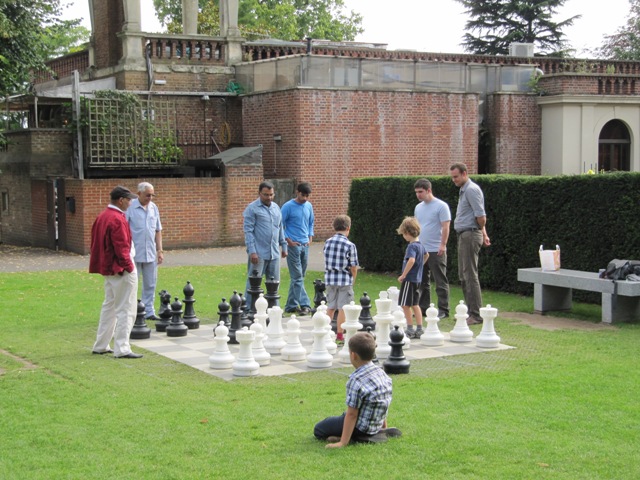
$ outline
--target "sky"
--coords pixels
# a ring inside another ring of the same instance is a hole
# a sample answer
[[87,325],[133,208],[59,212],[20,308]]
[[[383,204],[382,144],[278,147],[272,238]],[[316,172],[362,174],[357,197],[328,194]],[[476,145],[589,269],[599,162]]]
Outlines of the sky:
[[[389,49],[405,49],[430,52],[455,53],[464,53],[460,44],[467,18],[461,5],[454,0],[394,0],[390,2],[379,0],[344,0],[348,10],[353,10],[363,15],[364,32],[355,39],[359,41],[377,43],[387,43]],[[555,19],[560,21],[577,14],[583,15],[572,26],[563,30],[579,57],[589,57],[588,51],[600,46],[605,35],[614,33],[617,29],[625,24],[629,9],[629,0],[609,0],[602,2],[587,0],[567,0]],[[90,22],[88,10],[88,0],[62,0],[62,4],[69,4],[73,6],[66,10],[65,18],[84,18],[84,25],[90,29]],[[155,17],[152,0],[141,0],[142,8],[142,30],[146,32],[158,32],[162,30]]]

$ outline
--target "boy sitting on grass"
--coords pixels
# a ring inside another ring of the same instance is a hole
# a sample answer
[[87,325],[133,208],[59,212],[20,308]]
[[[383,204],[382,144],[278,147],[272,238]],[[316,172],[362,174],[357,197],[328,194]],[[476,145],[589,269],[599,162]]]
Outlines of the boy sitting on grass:
[[375,352],[376,343],[374,337],[370,333],[358,332],[349,339],[348,345],[351,364],[357,369],[350,376],[346,386],[346,397],[347,411],[340,416],[328,417],[316,424],[314,430],[314,434],[317,439],[329,441],[325,448],[338,448],[346,446],[351,442],[376,443],[386,442],[389,437],[398,437],[402,434],[398,428],[387,428],[386,418],[388,409],[392,399],[392,381],[382,369],[372,363]]

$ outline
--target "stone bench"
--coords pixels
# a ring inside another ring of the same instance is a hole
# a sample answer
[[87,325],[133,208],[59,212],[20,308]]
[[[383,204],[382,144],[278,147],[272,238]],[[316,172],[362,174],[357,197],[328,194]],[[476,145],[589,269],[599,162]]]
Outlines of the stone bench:
[[572,310],[572,290],[575,289],[602,293],[602,322],[610,323],[636,320],[640,318],[640,282],[630,282],[625,280],[615,281],[599,278],[598,273],[564,269],[556,271],[543,271],[539,268],[532,268],[518,269],[517,276],[518,281],[534,284],[534,312],[543,314],[550,311],[561,311]]

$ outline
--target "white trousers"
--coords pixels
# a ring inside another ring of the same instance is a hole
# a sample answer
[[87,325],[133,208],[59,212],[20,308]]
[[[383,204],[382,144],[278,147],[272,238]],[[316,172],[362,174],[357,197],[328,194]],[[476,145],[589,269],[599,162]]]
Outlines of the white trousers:
[[129,338],[137,312],[137,297],[138,281],[137,270],[131,273],[124,271],[122,275],[104,276],[105,299],[102,306],[96,340],[92,351],[102,352],[108,349],[111,339],[114,338],[114,357],[122,356],[131,353]]

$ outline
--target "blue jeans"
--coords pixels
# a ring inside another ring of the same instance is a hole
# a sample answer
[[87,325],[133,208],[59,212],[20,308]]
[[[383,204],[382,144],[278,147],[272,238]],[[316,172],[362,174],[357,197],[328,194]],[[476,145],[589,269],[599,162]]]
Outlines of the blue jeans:
[[[325,440],[331,436],[341,437],[345,418],[345,412],[340,416],[328,417],[316,424],[314,428],[314,436],[320,440]],[[365,440],[372,436],[362,432],[355,427],[351,439],[352,443]]]
[[290,311],[295,310],[298,306],[310,308],[310,300],[304,286],[304,279],[307,269],[309,254],[309,246],[300,245],[302,246],[290,246],[288,249],[287,263],[291,279],[289,289],[287,300],[285,307],[285,311]]
[[[259,258],[258,264],[252,264],[249,256],[248,263],[248,276],[252,275],[254,270],[257,270],[260,275],[265,276],[268,281],[272,278],[276,281],[280,282],[280,257],[273,260],[266,260]],[[247,308],[250,308],[251,304],[251,296],[249,292],[250,286],[249,278],[247,278],[245,289],[245,297]]]
[[142,291],[141,300],[145,306],[145,318],[155,314],[154,304],[155,296],[155,291],[157,280],[157,265],[156,261],[142,263],[136,261],[136,267],[138,271],[138,277],[142,276],[143,281],[142,284]]

